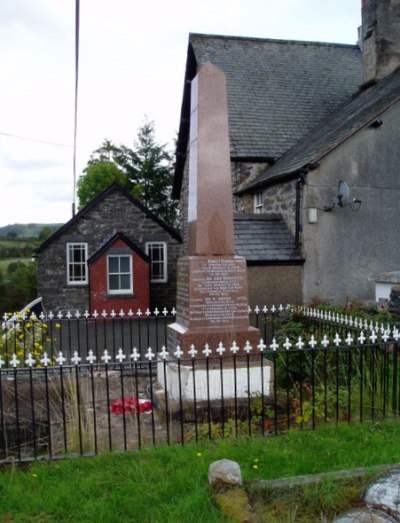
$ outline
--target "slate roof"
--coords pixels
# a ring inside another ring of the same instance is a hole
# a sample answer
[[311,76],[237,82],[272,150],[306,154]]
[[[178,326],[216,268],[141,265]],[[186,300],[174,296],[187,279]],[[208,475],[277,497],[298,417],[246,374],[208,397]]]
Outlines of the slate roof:
[[86,216],[91,209],[108,197],[110,193],[117,191],[127,198],[131,203],[147,215],[148,218],[154,221],[168,232],[169,235],[181,243],[182,241],[181,236],[153,213],[138,200],[132,197],[128,191],[120,186],[118,183],[114,182],[88,204],[72,218],[56,231],[35,250],[35,253],[40,253],[45,249],[55,240],[63,234],[75,223]]
[[294,244],[294,240],[289,231],[284,221],[280,215],[253,214],[237,214],[234,218],[235,246],[237,255],[245,257],[249,265],[276,264],[302,264],[304,261]]
[[334,44],[197,34],[190,34],[177,151],[176,176],[174,195],[179,197],[180,185],[179,177],[182,173],[186,154],[190,112],[190,83],[201,66],[210,60],[226,74],[227,80],[229,119],[232,158],[265,161],[279,157],[351,96],[362,82],[361,55],[358,45]]
[[327,154],[364,127],[370,125],[385,111],[400,100],[400,68],[388,77],[360,91],[347,103],[327,118],[302,140],[293,147],[273,166],[260,173],[255,179],[245,184],[236,194],[242,194],[250,190],[254,190],[269,184],[276,183],[281,179],[307,168],[318,162]]

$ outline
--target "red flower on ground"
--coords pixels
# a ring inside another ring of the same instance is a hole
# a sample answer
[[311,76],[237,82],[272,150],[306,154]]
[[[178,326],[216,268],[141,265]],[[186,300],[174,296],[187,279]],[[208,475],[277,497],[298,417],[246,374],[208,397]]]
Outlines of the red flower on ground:
[[128,415],[139,414],[147,412],[151,412],[153,407],[151,400],[134,397],[128,397],[126,398],[121,398],[116,400],[111,403],[110,409],[112,413],[119,415],[123,414]]

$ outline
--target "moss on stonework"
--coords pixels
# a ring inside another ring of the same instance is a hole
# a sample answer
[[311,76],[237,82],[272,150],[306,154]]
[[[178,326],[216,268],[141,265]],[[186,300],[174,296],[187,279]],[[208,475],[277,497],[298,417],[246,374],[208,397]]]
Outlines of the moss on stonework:
[[243,488],[238,487],[236,488],[231,488],[214,494],[214,498],[216,502],[220,507],[224,514],[225,514],[233,520],[239,523],[256,523],[259,521],[250,504],[248,496]]

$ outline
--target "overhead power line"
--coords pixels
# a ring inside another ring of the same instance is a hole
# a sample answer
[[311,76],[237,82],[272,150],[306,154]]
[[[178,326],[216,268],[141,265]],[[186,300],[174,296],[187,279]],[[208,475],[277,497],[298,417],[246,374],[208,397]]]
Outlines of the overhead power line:
[[6,136],[12,138],[28,141],[32,142],[37,143],[54,146],[66,148],[73,148],[73,146],[71,145],[61,144],[56,142],[52,142],[38,139],[26,137],[9,133],[3,132],[0,131],[0,135]]

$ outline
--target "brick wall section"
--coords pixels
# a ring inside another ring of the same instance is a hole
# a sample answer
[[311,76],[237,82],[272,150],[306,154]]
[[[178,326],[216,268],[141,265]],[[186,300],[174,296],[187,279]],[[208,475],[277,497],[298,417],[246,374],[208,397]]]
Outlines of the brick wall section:
[[113,255],[113,249],[123,248],[127,246],[121,239],[114,243],[112,247],[98,259],[90,265],[90,311],[96,310],[100,313],[104,310],[109,314],[113,309],[117,314],[121,309],[127,312],[130,308],[135,312],[140,308],[143,312],[150,306],[149,283],[149,264],[137,254],[131,251],[133,271],[133,294],[121,295],[110,295],[107,291],[107,255]]
[[107,197],[101,200],[80,218],[66,228],[64,232],[50,243],[43,251],[38,254],[38,295],[43,297],[44,305],[47,311],[72,310],[84,310],[89,308],[89,286],[67,286],[66,263],[66,242],[88,242],[88,257],[92,255],[116,233],[121,232],[141,249],[145,252],[145,242],[150,241],[163,241],[167,243],[168,257],[168,283],[151,284],[150,295],[151,307],[165,307],[170,308],[175,305],[176,297],[176,265],[181,243],[169,234],[166,230],[130,201],[120,191],[116,190],[109,193]]

